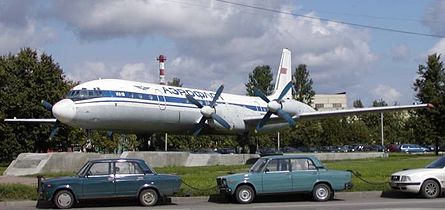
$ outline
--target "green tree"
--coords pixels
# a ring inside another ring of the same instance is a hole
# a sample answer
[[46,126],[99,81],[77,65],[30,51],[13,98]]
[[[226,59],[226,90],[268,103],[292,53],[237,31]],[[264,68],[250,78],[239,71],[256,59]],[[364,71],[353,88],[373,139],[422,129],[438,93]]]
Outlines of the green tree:
[[315,94],[315,92],[312,87],[313,82],[308,71],[307,72],[306,65],[304,64],[300,64],[296,69],[295,74],[294,72],[295,84],[294,83],[295,90],[294,99],[307,104],[310,105],[312,104],[313,98]]
[[168,81],[167,84],[168,85],[170,86],[181,87],[184,85],[182,84],[180,79],[176,77],[175,77],[171,80],[173,81]]
[[[431,103],[435,108],[418,110],[417,119],[426,124],[420,124],[414,129],[425,134],[424,139],[433,140],[437,147],[440,138],[442,138],[445,134],[445,70],[440,55],[436,54],[428,55],[426,65],[419,65],[417,73],[418,77],[414,83],[414,89],[416,92],[416,99],[422,103]],[[424,133],[425,129],[431,132],[425,133]]]
[[361,100],[359,98],[357,101],[356,99],[353,103],[353,107],[356,108],[363,108],[364,106]]
[[[15,55],[11,54],[0,56],[0,114],[2,118],[53,118],[52,114],[41,105],[41,100],[46,100],[51,103],[54,103],[62,98],[69,88],[72,82],[66,80],[62,70],[49,54],[43,53],[39,55],[36,50],[25,48]],[[38,151],[46,152],[49,145],[48,139],[51,126],[40,124],[2,124],[0,127],[0,160],[10,160],[16,157],[20,153]],[[59,144],[64,141],[69,144],[67,136],[60,136],[56,139],[59,143],[54,142],[54,144]]]
[[245,84],[248,97],[249,96],[254,96],[254,88],[257,88],[261,90],[264,94],[269,95],[273,92],[273,84],[271,83],[273,79],[273,75],[271,71],[270,66],[266,65],[262,65],[264,66],[258,66],[250,73],[249,74],[249,78],[247,83]]

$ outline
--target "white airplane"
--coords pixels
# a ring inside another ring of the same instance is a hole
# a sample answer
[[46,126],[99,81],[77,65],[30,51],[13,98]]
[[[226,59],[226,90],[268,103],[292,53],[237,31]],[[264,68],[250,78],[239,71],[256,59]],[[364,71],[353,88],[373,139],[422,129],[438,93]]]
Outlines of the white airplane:
[[260,90],[254,91],[258,97],[254,97],[222,93],[224,85],[220,87],[216,92],[132,81],[113,79],[99,79],[80,84],[71,89],[64,99],[58,102],[53,106],[47,102],[43,101],[43,105],[50,110],[56,119],[6,119],[5,122],[41,122],[62,123],[79,128],[136,133],[154,133],[165,132],[175,134],[195,134],[202,133],[209,134],[255,135],[284,128],[288,126],[294,127],[299,120],[374,112],[381,112],[432,107],[428,104],[378,107],[318,112],[308,105],[292,99],[291,89],[292,85],[291,60],[291,52],[287,49],[283,49],[281,60],[278,71],[273,94],[266,97]]

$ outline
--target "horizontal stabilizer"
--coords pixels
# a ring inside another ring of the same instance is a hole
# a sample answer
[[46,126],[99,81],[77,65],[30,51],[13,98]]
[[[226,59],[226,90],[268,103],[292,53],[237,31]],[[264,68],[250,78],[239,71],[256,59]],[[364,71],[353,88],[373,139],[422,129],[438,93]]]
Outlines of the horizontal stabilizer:
[[56,120],[55,118],[53,119],[22,119],[15,118],[11,119],[4,119],[4,122],[21,123],[19,122],[28,123],[56,123],[57,118]]

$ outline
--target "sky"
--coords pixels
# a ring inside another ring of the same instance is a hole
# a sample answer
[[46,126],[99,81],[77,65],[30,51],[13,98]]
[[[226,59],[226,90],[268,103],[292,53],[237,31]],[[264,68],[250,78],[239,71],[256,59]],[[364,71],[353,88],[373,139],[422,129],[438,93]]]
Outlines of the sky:
[[[81,82],[102,78],[118,78],[138,81],[159,82],[159,66],[156,58],[161,54],[166,56],[166,80],[170,81],[174,77],[180,78],[185,87],[212,90],[216,90],[221,84],[225,85],[224,93],[244,94],[249,73],[258,65],[271,65],[274,75],[278,66],[282,49],[287,48],[292,51],[293,71],[300,64],[306,64],[316,93],[328,93],[347,92],[349,107],[354,100],[361,99],[366,106],[370,106],[373,100],[383,99],[389,104],[411,104],[416,102],[413,83],[417,76],[418,65],[425,64],[428,55],[434,53],[445,54],[445,0],[360,0],[229,0],[225,1],[205,0],[119,0],[74,1],[66,0],[1,0],[0,5],[0,54],[16,53],[25,47],[31,47],[39,52],[51,55],[63,70],[68,79]],[[426,34],[419,35],[378,30],[373,27]],[[268,9],[269,11],[237,5],[230,2]],[[371,27],[357,27],[357,24]]]

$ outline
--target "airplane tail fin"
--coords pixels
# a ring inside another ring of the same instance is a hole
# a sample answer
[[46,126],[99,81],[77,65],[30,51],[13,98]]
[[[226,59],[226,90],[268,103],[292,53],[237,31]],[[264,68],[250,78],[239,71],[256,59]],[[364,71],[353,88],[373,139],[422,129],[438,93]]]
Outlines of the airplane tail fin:
[[[291,52],[288,48],[284,49],[283,48],[280,64],[278,68],[277,74],[276,81],[273,94],[272,93],[271,98],[277,98],[282,91],[286,86],[288,83],[292,81],[291,57]],[[288,91],[286,95],[282,98],[292,98],[292,91]]]

